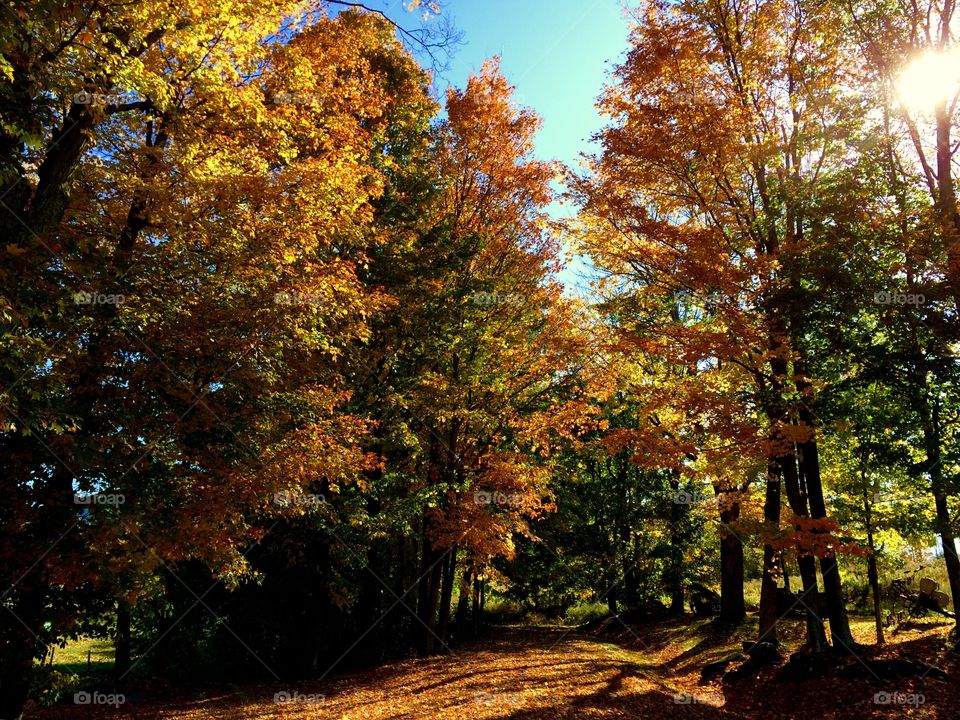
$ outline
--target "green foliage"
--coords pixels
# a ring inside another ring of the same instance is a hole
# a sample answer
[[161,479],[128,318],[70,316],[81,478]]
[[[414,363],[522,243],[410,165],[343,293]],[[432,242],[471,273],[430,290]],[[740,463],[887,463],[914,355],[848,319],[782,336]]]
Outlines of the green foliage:
[[80,689],[82,685],[80,676],[73,672],[65,672],[54,666],[43,666],[34,674],[31,696],[38,704],[44,707],[50,707],[63,702],[72,702],[74,693]]
[[610,612],[608,605],[606,603],[594,602],[588,602],[575,605],[568,608],[564,615],[564,623],[571,626],[577,627],[609,616]]

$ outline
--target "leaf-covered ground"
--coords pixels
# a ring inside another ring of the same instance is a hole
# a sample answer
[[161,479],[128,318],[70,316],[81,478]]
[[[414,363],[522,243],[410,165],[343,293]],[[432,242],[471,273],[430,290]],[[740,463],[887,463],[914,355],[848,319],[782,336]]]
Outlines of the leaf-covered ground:
[[[407,718],[452,718],[456,720],[546,720],[576,718],[699,718],[705,720],[724,718],[834,720],[909,716],[943,719],[960,717],[960,698],[953,678],[949,683],[930,679],[890,682],[873,679],[830,679],[790,685],[774,679],[775,669],[764,671],[757,679],[730,685],[715,681],[699,684],[702,665],[729,654],[750,631],[746,626],[741,634],[715,634],[705,623],[686,621],[631,627],[611,620],[586,632],[540,627],[513,627],[494,630],[489,638],[457,647],[454,655],[406,661],[318,682],[250,686],[243,689],[174,698],[133,699],[118,708],[62,706],[27,715],[32,720],[60,718],[179,718],[192,719],[285,718],[359,720],[399,720]],[[954,661],[942,654],[942,627],[927,625],[904,630],[883,651],[864,651],[863,658],[909,656],[937,664],[952,674]],[[877,693],[903,693],[900,703],[876,704]],[[276,703],[277,692],[296,697],[292,702]],[[868,626],[860,623],[861,640],[867,641]],[[902,704],[922,696],[922,704]]]

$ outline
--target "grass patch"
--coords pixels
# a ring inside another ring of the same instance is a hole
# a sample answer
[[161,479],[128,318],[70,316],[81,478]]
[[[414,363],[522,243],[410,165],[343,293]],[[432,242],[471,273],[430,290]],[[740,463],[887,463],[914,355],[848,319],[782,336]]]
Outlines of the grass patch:
[[595,602],[585,602],[574,605],[568,608],[564,616],[564,624],[572,626],[579,626],[589,622],[609,616],[609,609],[607,603]]
[[112,669],[114,661],[114,648],[111,640],[100,638],[81,638],[68,642],[65,647],[54,647],[53,668],[61,672],[79,675],[108,671]]

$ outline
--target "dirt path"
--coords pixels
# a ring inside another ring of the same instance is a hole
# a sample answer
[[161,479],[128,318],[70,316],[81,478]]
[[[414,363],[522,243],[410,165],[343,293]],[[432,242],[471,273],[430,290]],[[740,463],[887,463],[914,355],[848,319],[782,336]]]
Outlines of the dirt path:
[[[277,718],[308,720],[559,720],[586,718],[726,720],[883,720],[906,717],[916,720],[957,720],[960,716],[960,689],[951,678],[960,676],[960,658],[943,652],[943,628],[899,634],[884,648],[864,648],[864,656],[887,658],[911,657],[942,665],[952,680],[856,678],[835,674],[796,685],[776,678],[778,668],[771,666],[749,681],[724,686],[718,679],[701,686],[699,673],[705,664],[727,656],[755,631],[747,624],[735,634],[711,632],[708,622],[682,618],[632,627],[611,621],[587,635],[566,629],[543,627],[497,627],[483,640],[456,646],[454,655],[404,661],[309,682],[248,685],[218,692],[184,691],[173,697],[154,691],[142,699],[131,698],[118,707],[63,705],[26,715],[27,720],[95,719],[135,720],[237,720]],[[801,638],[805,629],[800,621],[788,629]],[[878,694],[889,701],[877,703]]]
[[[548,720],[574,718],[698,718],[704,720],[736,717],[719,707],[723,699],[709,692],[700,697],[676,696],[660,667],[649,664],[645,656],[562,629],[525,627],[500,629],[494,637],[458,647],[454,655],[400,662],[364,672],[294,685],[268,685],[245,688],[242,692],[209,695],[201,699],[172,701],[165,704],[131,701],[117,709],[61,706],[30,718],[182,718],[197,719],[286,718],[356,720],[446,719],[461,720]],[[275,693],[286,693],[296,699],[283,703],[275,702]]]

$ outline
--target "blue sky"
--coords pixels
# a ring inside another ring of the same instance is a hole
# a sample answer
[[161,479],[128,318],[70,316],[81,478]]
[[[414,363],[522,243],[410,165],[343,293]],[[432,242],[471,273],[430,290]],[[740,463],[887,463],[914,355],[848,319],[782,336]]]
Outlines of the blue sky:
[[[503,73],[516,88],[515,97],[518,102],[535,110],[544,121],[537,139],[537,155],[543,160],[558,160],[574,166],[581,152],[590,149],[589,137],[601,127],[602,121],[595,108],[595,103],[610,70],[624,53],[629,28],[619,0],[445,0],[443,11],[463,34],[463,44],[456,49],[448,69],[434,81],[440,94],[450,85],[463,87],[469,75],[478,71],[485,59],[499,54]],[[589,272],[581,258],[574,258],[569,269],[560,276],[570,291],[586,292],[584,274]],[[569,215],[573,209],[555,205],[550,209],[557,216]]]
[[539,157],[572,163],[586,146],[590,135],[601,126],[594,104],[605,81],[610,62],[618,59],[625,48],[628,28],[618,0],[449,0],[443,8],[464,35],[464,45],[458,48],[448,71],[437,82],[441,88],[450,83],[463,87],[469,74],[478,70],[485,59],[500,54],[503,73],[516,88],[516,99],[537,111],[544,121],[544,126],[536,141]]

